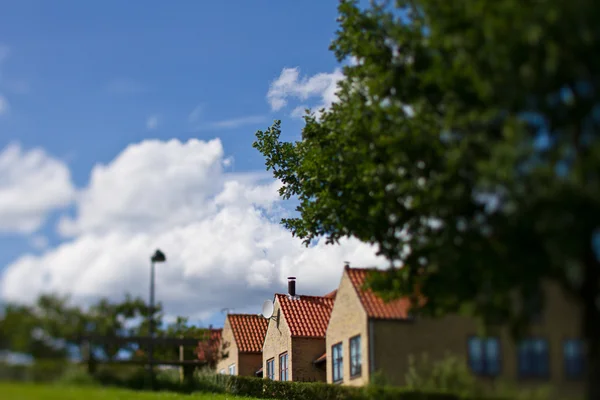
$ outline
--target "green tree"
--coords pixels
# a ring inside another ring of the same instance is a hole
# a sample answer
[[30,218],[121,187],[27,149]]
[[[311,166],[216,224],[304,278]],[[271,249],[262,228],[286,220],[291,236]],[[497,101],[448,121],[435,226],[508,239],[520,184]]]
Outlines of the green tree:
[[599,242],[600,232],[600,143],[598,139],[600,82],[600,3],[590,0],[524,2],[515,0],[455,0],[451,1],[409,0],[360,8],[355,1],[341,1],[338,34],[331,47],[340,63],[353,57],[356,62],[343,68],[345,77],[339,84],[338,101],[328,110],[306,115],[301,142],[282,142],[280,121],[265,131],[258,131],[254,146],[266,157],[266,165],[283,184],[279,194],[285,199],[298,198],[298,217],[282,220],[286,227],[307,243],[324,236],[329,244],[350,236],[375,245],[393,266],[385,277],[375,274],[369,284],[386,297],[424,295],[428,300],[420,312],[435,316],[456,312],[482,317],[484,324],[508,323],[517,336],[525,331],[533,310],[522,305],[534,300],[545,280],[558,283],[583,309],[582,333],[588,342],[588,399],[600,398],[600,311],[597,305],[600,281]]
[[[198,359],[198,349],[202,348],[205,357],[203,357],[208,366],[214,367],[216,363],[216,352],[209,352],[214,346],[213,338],[211,336],[211,328],[198,327],[190,325],[188,318],[178,316],[176,320],[159,331],[159,336],[166,337],[198,339],[198,344],[191,346],[183,346],[183,354],[184,360],[193,361]],[[179,360],[180,354],[180,346],[164,346],[156,348],[156,358],[163,360]],[[197,366],[193,365],[187,365],[183,367],[185,380],[191,379]]]

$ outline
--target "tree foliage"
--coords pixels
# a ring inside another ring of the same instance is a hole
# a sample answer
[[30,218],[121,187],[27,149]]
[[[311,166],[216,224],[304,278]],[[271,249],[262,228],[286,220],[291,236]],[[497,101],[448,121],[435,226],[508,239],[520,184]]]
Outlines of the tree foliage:
[[[46,359],[51,358],[66,359],[71,351],[76,350],[85,358],[89,352],[78,339],[83,335],[94,335],[108,337],[147,336],[149,331],[149,307],[144,300],[127,295],[123,301],[116,302],[103,298],[85,309],[73,304],[67,296],[62,296],[45,294],[40,296],[34,305],[5,304],[0,321],[0,349],[32,355],[34,359]],[[185,360],[196,360],[198,348],[210,343],[207,349],[213,349],[214,339],[210,334],[213,330],[192,326],[186,318],[178,317],[174,323],[163,326],[162,307],[160,303],[154,308],[153,319],[157,327],[156,334],[161,337],[192,338],[199,339],[199,345],[183,347]],[[113,359],[122,351],[131,352],[136,357],[147,357],[147,349],[134,343],[117,344],[106,341],[93,342],[92,354],[95,359]],[[179,346],[167,346],[155,345],[155,359],[164,360],[179,360]],[[205,360],[212,365],[216,362],[217,354],[207,353]]]
[[[596,242],[600,235],[600,142],[597,135],[600,122],[600,30],[597,23],[600,4],[591,0],[525,2],[514,0],[456,0],[443,2],[431,0],[399,1],[360,8],[355,0],[340,2],[339,30],[331,48],[339,61],[356,61],[344,67],[344,79],[339,83],[338,101],[328,110],[306,115],[301,142],[282,142],[280,120],[265,131],[259,131],[254,146],[265,156],[267,169],[283,182],[281,197],[299,199],[298,217],[283,220],[284,225],[307,244],[323,235],[330,244],[350,236],[375,245],[394,267],[384,276],[373,276],[371,286],[388,298],[408,295],[428,298],[420,311],[433,316],[459,312],[480,317],[486,324],[509,323],[516,335],[523,333],[535,309],[522,306],[537,299],[544,281],[553,281],[562,287],[584,310],[582,333],[588,340],[590,361],[600,359],[600,313],[596,303],[600,282],[600,265]],[[600,360],[587,365],[600,383]]]

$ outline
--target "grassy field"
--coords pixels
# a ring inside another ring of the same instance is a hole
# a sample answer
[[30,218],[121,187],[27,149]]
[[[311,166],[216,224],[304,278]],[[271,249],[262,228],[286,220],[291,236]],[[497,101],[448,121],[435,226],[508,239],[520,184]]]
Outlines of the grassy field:
[[160,400],[166,399],[171,400],[209,400],[242,399],[231,395],[219,394],[194,393],[190,395],[182,394],[176,394],[164,392],[153,393],[149,392],[138,392],[118,389],[97,387],[70,387],[47,385],[8,383],[0,383],[0,398],[3,400]]

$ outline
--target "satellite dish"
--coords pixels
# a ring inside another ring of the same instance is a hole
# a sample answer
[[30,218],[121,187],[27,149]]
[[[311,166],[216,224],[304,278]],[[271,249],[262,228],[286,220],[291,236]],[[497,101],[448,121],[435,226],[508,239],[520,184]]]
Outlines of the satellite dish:
[[272,301],[270,300],[266,300],[263,304],[262,308],[262,312],[261,315],[265,318],[269,319],[273,316],[274,306]]

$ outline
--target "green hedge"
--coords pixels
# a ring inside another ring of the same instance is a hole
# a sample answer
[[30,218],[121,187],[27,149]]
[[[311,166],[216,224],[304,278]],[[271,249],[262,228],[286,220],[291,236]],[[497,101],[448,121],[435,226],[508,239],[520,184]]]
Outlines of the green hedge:
[[214,376],[206,375],[195,379],[198,390],[217,391],[238,395],[267,399],[306,400],[312,400],[316,399],[323,400],[459,400],[458,396],[452,394],[411,391],[405,389],[388,387],[354,387],[322,383],[290,382],[273,381],[259,378],[221,375]]

